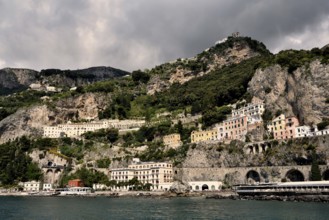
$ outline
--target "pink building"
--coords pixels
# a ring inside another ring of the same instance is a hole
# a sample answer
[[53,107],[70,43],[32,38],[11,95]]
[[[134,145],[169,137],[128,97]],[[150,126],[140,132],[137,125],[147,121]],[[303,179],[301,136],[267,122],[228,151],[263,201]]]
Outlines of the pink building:
[[243,115],[241,116],[240,116],[228,119],[223,122],[217,126],[218,130],[218,139],[221,140],[244,140],[245,136],[247,132],[247,120],[248,120],[247,116]]

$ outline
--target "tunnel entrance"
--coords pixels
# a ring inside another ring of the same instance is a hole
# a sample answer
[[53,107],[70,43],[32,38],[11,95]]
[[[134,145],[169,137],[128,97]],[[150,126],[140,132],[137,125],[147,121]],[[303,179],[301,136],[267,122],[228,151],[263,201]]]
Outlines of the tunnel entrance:
[[210,189],[209,188],[207,184],[203,184],[205,185],[202,185],[202,191]]
[[289,170],[286,175],[286,179],[292,182],[301,181],[305,181],[304,175],[299,170],[293,169],[291,170]]
[[246,177],[247,183],[251,183],[260,182],[260,176],[258,172],[254,170],[250,170],[246,175]]

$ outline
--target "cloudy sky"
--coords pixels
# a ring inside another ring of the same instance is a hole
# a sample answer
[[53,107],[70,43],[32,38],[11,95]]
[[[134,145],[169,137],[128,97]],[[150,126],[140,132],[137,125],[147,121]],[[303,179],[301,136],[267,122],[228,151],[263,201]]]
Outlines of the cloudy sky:
[[329,0],[324,0],[0,0],[0,68],[9,67],[29,68],[39,70],[46,68],[75,69],[80,69],[92,66],[110,66],[127,70],[144,69],[181,57],[191,57],[209,47],[219,40],[238,30],[243,36],[249,36],[265,43],[270,50],[275,53],[283,49],[309,49],[315,47],[321,47],[329,43]]

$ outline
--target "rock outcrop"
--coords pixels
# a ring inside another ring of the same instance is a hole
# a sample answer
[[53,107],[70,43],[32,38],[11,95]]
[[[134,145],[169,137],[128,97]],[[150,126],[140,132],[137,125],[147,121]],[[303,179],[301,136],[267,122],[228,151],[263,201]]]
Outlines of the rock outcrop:
[[0,121],[0,144],[24,135],[27,136],[38,137],[42,136],[43,126],[48,125],[53,125],[63,123],[65,123],[70,120],[88,120],[98,118],[98,110],[103,109],[107,103],[106,97],[96,93],[87,93],[79,96],[63,99],[55,103],[50,103],[48,108],[46,104],[22,109]]
[[297,116],[302,124],[310,125],[318,123],[322,120],[323,117],[328,117],[329,113],[329,104],[325,102],[329,95],[329,65],[322,64],[317,60],[312,62],[309,66],[304,66],[296,70],[292,73],[288,73],[287,69],[283,68],[279,65],[275,65],[264,69],[258,69],[249,84],[249,91],[252,96],[259,98],[265,101],[266,108],[273,113],[281,111],[287,115],[293,115]]

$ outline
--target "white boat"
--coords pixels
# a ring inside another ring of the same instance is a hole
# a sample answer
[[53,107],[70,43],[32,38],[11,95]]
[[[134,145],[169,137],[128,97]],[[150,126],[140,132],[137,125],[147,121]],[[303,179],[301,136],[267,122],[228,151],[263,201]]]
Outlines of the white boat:
[[68,188],[60,188],[56,189],[56,193],[57,192],[61,193],[58,195],[88,195],[92,193],[93,193],[93,192],[92,188],[88,187],[70,187]]

